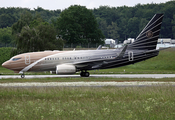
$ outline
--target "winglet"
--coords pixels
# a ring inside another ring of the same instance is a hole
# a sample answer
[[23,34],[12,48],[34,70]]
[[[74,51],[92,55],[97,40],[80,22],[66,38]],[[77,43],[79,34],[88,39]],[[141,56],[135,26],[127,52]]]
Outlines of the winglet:
[[100,50],[102,48],[102,44],[101,46],[100,44],[96,50]]
[[126,50],[128,45],[125,45],[118,56],[117,58],[116,56],[116,59],[121,58],[124,56]]

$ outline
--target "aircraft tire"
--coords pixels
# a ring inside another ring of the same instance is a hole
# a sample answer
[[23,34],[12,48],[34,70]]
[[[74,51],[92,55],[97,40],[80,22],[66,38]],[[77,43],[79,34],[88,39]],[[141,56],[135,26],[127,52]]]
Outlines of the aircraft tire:
[[23,74],[21,74],[21,78],[24,78],[26,76]]
[[89,77],[90,73],[89,72],[85,72],[85,77]]
[[88,72],[81,72],[80,75],[82,77],[89,77],[90,73]]

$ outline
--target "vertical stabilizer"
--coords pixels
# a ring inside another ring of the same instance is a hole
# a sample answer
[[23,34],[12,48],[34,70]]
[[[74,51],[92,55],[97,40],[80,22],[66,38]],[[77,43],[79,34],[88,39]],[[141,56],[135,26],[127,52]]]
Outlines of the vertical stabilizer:
[[157,42],[158,40],[161,27],[163,16],[163,14],[155,14],[153,17],[142,31],[138,36],[134,42],[132,44],[128,45],[128,49],[132,49],[145,50],[151,50],[156,49]]

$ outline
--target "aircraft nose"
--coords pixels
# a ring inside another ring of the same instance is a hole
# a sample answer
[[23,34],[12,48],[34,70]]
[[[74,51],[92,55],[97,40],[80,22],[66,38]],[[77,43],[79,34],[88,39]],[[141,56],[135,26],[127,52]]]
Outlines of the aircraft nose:
[[8,68],[8,66],[9,66],[7,62],[5,62],[1,65],[3,66],[1,67]]

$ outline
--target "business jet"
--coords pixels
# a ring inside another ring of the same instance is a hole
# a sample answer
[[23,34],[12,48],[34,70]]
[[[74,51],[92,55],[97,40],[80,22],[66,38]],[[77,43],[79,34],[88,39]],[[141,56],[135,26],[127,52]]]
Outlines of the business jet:
[[52,73],[59,74],[74,74],[79,71],[81,71],[80,74],[81,77],[88,77],[91,75],[86,71],[98,69],[103,69],[114,68],[123,66],[136,63],[156,56],[158,55],[160,50],[156,50],[156,47],[159,36],[160,31],[163,17],[165,15],[161,14],[155,14],[153,17],[141,32],[136,39],[132,44],[126,45],[121,48],[115,49],[108,49],[104,50],[100,47],[96,50],[84,50],[62,51],[53,51],[33,52],[25,53],[17,55],[13,57],[9,60],[3,63],[2,66],[8,69],[12,70],[16,73],[20,73],[22,78],[25,77],[24,73],[27,72],[48,71],[52,71]]

